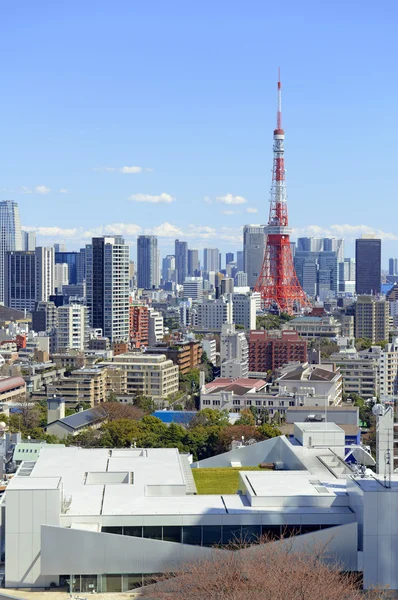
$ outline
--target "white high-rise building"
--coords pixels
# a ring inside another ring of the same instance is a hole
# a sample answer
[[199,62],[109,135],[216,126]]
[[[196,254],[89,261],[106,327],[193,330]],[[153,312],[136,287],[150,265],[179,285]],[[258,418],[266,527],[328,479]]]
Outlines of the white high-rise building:
[[248,377],[248,357],[249,353],[247,340],[244,331],[235,331],[235,325],[231,323],[227,323],[222,326],[220,342],[221,378],[244,378]]
[[250,330],[256,329],[257,298],[257,296],[252,293],[246,294],[237,293],[232,295],[233,313],[233,322],[237,325],[242,325],[245,329]]
[[62,292],[62,288],[64,285],[68,285],[69,281],[69,268],[67,263],[58,263],[54,265],[54,287],[57,292],[60,293]]
[[255,286],[259,277],[263,263],[266,245],[266,234],[265,232],[266,226],[262,225],[245,225],[243,231],[243,245],[244,271],[247,275],[247,284],[250,288]]
[[164,334],[164,321],[163,317],[160,312],[151,309],[149,310],[148,329],[148,336],[149,346],[155,345],[163,340]]
[[101,329],[104,336],[109,338],[112,342],[129,340],[129,268],[130,264],[129,247],[121,236],[105,236],[92,239],[92,244],[86,248],[86,278],[87,300],[90,312],[91,326],[95,329]]
[[87,348],[89,333],[88,310],[86,305],[74,303],[58,307],[58,325],[56,334],[57,338],[57,350],[63,350],[68,351],[72,350],[83,351]]
[[36,255],[37,301],[48,301],[50,296],[54,294],[54,247],[37,247],[35,251]]
[[26,251],[33,251],[34,253],[36,246],[36,233],[33,231],[23,231],[22,234],[22,242],[23,250]]
[[0,304],[3,304],[5,299],[4,289],[5,273],[5,264],[7,252],[12,251],[23,251],[22,239],[22,235],[18,205],[15,201],[0,201]]
[[393,401],[398,395],[398,338],[394,337],[391,343],[387,343],[380,355],[380,401]]
[[203,279],[200,277],[186,277],[183,286],[183,292],[184,298],[190,298],[193,300],[202,301],[203,295]]

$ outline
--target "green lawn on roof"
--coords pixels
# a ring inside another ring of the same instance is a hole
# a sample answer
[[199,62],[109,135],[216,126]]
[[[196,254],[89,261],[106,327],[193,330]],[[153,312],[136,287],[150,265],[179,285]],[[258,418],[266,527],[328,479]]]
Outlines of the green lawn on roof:
[[192,471],[197,490],[197,494],[202,495],[209,495],[213,494],[217,495],[224,494],[236,494],[238,490],[239,471],[256,471],[260,470],[263,471],[265,470],[258,467],[225,467],[221,468],[194,468]]

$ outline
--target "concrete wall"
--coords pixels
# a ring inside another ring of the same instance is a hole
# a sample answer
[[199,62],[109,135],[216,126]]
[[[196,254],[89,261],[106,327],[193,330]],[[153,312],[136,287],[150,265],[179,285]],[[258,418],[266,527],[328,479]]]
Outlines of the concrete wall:
[[58,584],[58,578],[42,577],[41,540],[41,526],[45,524],[57,526],[60,521],[62,491],[58,489],[40,489],[36,490],[28,489],[15,489],[9,488],[6,494],[6,523],[5,546],[6,558],[5,581],[6,587],[47,587],[53,581]]

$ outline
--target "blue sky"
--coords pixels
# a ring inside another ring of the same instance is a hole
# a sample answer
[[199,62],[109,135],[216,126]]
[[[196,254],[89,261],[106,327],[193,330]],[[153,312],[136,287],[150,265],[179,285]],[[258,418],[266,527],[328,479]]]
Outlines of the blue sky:
[[3,0],[0,6],[1,109],[0,114],[0,197],[18,200],[23,226],[37,229],[39,243],[66,242],[69,248],[79,248],[94,234],[123,233],[135,252],[136,233],[158,233],[162,253],[172,252],[174,238],[187,239],[191,248],[218,247],[224,251],[239,250],[242,225],[267,221],[272,161],[272,132],[275,124],[277,67],[281,66],[283,86],[283,110],[290,223],[296,235],[342,235],[347,238],[347,255],[352,255],[352,240],[363,232],[374,231],[383,238],[384,265],[388,256],[398,256],[397,198],[398,186],[396,28],[398,5],[396,1],[336,0],[332,2],[247,0],[140,0],[70,0],[63,2],[36,0]]

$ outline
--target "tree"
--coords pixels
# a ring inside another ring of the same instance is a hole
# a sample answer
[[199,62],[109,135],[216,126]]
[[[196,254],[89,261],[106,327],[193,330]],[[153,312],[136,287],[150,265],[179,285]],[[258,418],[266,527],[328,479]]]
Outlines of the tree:
[[357,351],[364,350],[370,348],[372,345],[372,341],[368,338],[356,338],[355,342],[355,346]]
[[169,574],[159,578],[157,583],[142,590],[143,596],[155,600],[214,600],[245,600],[249,599],[262,600],[350,600],[379,599],[387,597],[377,591],[372,591],[365,594],[360,588],[358,574],[346,572],[343,566],[328,561],[328,543],[318,548],[305,547],[300,551],[294,549],[294,542],[289,540],[273,543],[266,539],[262,539],[252,547],[237,547],[237,551],[216,552],[210,557],[184,564]]
[[268,423],[264,423],[258,427],[257,430],[262,437],[262,439],[267,439],[275,437],[282,435],[282,433],[279,428],[274,425],[272,425]]
[[255,424],[255,418],[251,410],[249,409],[243,409],[240,413],[240,417],[238,421],[237,422],[238,425],[245,425],[254,426]]
[[156,408],[155,403],[152,399],[152,398],[142,395],[136,395],[133,402],[135,406],[142,410],[144,413],[149,414],[153,413],[155,409]]
[[[15,401],[16,405],[15,410],[10,416],[9,420],[9,424],[12,431],[20,431],[24,436],[31,435],[30,431],[40,426],[43,420],[43,410],[39,403],[33,402],[26,396]],[[46,423],[46,412],[45,414],[44,426]]]
[[137,422],[129,419],[119,419],[102,425],[100,435],[100,446],[120,448],[130,447],[139,436],[140,430]]
[[117,420],[122,419],[131,419],[136,421],[142,418],[146,414],[143,410],[131,404],[125,404],[118,402],[109,402],[98,404],[93,410],[98,416],[98,417],[108,421],[108,422]]
[[254,425],[244,424],[239,421],[234,425],[223,428],[219,433],[219,446],[218,450],[220,453],[229,451],[231,448],[232,441],[242,441],[242,437],[246,443],[250,440],[260,441],[262,438],[261,432]]
[[205,427],[208,426],[216,425],[220,427],[224,427],[229,425],[229,416],[227,411],[220,411],[208,408],[200,410],[197,413],[191,421],[189,425],[190,428],[194,428],[200,425]]

